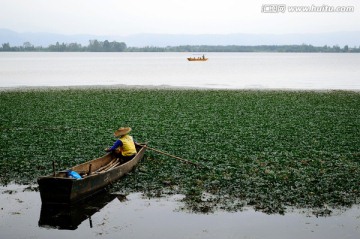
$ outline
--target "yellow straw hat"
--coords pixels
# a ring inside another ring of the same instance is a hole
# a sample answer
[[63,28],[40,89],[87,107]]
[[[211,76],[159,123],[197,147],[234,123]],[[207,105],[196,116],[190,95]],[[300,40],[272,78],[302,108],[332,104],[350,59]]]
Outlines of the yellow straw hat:
[[117,137],[122,136],[128,134],[132,129],[129,127],[122,127],[118,129],[117,129],[114,134],[116,138]]

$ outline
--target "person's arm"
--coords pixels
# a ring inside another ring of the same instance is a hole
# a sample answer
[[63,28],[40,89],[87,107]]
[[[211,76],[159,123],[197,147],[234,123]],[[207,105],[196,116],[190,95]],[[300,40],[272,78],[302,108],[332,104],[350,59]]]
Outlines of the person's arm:
[[115,140],[115,142],[111,148],[107,148],[106,151],[109,152],[114,150],[119,147],[123,145],[122,141],[118,139],[116,142]]

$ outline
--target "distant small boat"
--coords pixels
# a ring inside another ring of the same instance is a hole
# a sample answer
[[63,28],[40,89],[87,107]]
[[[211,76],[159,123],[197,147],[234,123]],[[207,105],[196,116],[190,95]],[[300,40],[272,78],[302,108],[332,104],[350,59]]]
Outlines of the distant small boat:
[[203,55],[201,56],[203,57],[190,57],[186,59],[189,61],[206,61],[209,59],[207,58]]

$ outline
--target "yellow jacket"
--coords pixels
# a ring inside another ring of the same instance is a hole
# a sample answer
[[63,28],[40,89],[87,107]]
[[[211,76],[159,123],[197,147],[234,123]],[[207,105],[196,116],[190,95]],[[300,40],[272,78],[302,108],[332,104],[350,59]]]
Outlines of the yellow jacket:
[[133,155],[137,153],[133,139],[133,137],[129,135],[124,135],[119,138],[119,139],[122,143],[121,147],[120,145],[121,154],[124,156],[129,156]]

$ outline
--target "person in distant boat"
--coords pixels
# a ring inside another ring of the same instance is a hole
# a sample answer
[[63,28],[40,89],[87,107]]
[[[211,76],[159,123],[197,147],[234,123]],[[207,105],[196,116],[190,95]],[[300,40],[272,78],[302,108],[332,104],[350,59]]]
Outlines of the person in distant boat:
[[205,59],[204,53],[202,56],[202,59]]
[[136,154],[137,153],[134,140],[133,141],[133,137],[128,134],[131,130],[131,128],[129,127],[122,127],[120,128],[114,132],[114,137],[118,138],[115,142],[112,147],[108,148],[105,149],[106,152],[112,152],[118,157],[121,159],[122,163],[126,162],[132,159]]

